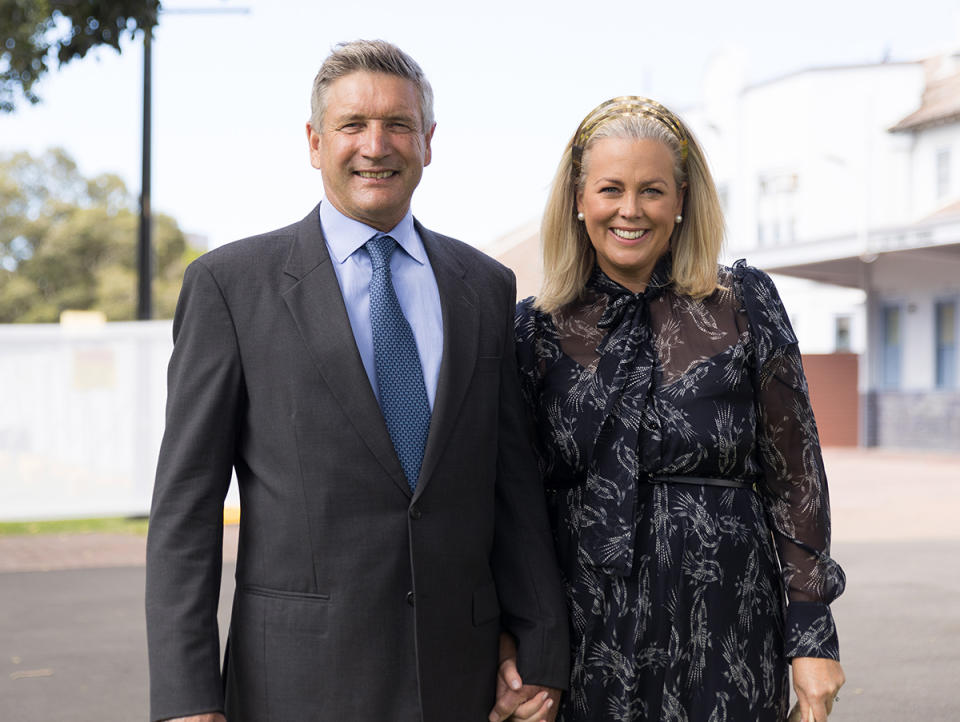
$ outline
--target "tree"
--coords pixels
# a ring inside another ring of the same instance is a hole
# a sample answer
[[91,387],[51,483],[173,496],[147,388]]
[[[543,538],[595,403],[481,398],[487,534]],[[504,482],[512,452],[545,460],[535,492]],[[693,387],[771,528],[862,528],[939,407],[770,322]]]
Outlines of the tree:
[[121,37],[127,32],[132,38],[138,29],[148,31],[155,27],[160,9],[160,0],[0,0],[0,17],[3,23],[0,50],[0,112],[12,112],[16,106],[16,100],[20,95],[32,104],[40,101],[32,87],[47,71],[55,56],[61,66],[76,58],[83,58],[90,49],[103,45],[114,47],[119,53]]
[[[137,315],[136,245],[138,220],[134,202],[120,177],[108,173],[91,179],[83,178],[74,161],[61,149],[53,149],[36,158],[25,152],[0,156],[0,322],[56,322],[63,310],[100,310],[111,320],[133,320]],[[156,273],[153,285],[157,318],[172,318],[184,269],[200,252],[190,247],[175,220],[165,214],[154,214],[154,266]]]

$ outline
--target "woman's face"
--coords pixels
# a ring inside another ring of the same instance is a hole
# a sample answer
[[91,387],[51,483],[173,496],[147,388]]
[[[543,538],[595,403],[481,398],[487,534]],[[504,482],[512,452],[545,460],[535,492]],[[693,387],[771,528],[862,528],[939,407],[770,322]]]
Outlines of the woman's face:
[[682,213],[684,188],[678,188],[674,178],[674,160],[670,149],[660,141],[648,139],[602,138],[590,147],[586,166],[587,174],[583,188],[577,195],[577,210],[583,213],[586,230],[595,251],[598,265],[610,278],[634,292],[643,291],[657,261],[668,249],[676,215]]

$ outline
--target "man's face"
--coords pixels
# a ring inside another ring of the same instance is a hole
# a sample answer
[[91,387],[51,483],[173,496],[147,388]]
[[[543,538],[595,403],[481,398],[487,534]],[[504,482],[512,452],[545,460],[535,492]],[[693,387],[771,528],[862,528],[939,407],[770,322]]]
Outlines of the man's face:
[[430,143],[434,128],[424,129],[422,125],[419,96],[413,82],[400,77],[382,73],[357,71],[334,81],[328,88],[326,109],[319,133],[307,124],[311,164],[321,171],[326,197],[342,214],[383,231],[391,230],[403,217],[409,208],[412,195],[421,178],[423,169],[431,160]]

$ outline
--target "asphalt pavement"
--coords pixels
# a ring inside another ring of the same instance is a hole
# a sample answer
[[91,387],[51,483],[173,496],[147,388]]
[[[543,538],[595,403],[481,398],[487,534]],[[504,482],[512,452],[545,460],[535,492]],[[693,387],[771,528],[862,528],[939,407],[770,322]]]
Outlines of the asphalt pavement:
[[[827,449],[825,457],[831,487],[834,527],[833,555],[847,571],[848,590],[834,605],[847,681],[830,721],[893,720],[900,722],[953,722],[958,719],[956,696],[960,662],[960,455],[925,453]],[[0,537],[0,722],[126,722],[146,720],[148,687],[143,608],[143,538],[114,535],[75,535],[38,537]],[[236,545],[236,527],[227,527],[221,615],[221,636],[227,627]]]

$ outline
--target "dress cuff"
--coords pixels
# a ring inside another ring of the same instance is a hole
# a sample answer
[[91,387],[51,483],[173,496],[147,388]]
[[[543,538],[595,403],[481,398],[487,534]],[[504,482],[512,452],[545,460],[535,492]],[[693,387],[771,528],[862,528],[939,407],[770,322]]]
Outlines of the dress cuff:
[[839,661],[839,645],[837,633],[830,607],[826,604],[815,602],[793,602],[788,605],[786,621],[785,654],[786,658],[803,657],[827,658]]

